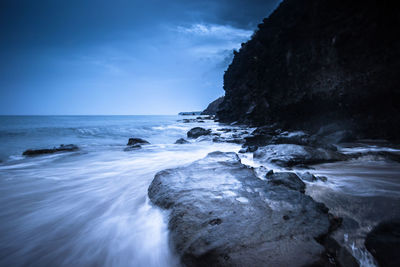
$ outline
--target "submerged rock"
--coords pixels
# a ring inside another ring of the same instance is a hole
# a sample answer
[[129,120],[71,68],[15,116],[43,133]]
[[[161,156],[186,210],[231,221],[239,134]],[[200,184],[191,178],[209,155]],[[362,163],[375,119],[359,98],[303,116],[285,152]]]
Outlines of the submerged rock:
[[51,149],[39,149],[35,150],[29,149],[23,152],[23,155],[28,156],[32,156],[46,154],[50,154],[58,152],[64,152],[75,151],[79,149],[79,147],[73,144],[65,145],[61,144],[59,147],[55,147]]
[[276,185],[260,179],[256,176],[253,169],[241,164],[239,157],[234,153],[213,152],[203,159],[197,161],[188,166],[165,170],[157,173],[148,190],[148,194],[152,202],[160,207],[171,211],[169,219],[170,238],[175,249],[185,266],[303,266],[321,262],[324,249],[315,239],[320,236],[328,233],[330,223],[326,211],[310,197],[296,190],[292,190],[285,185]]
[[149,142],[143,139],[139,138],[129,138],[127,145],[130,146],[145,144],[150,144]]
[[263,147],[258,148],[258,150],[253,153],[254,158],[261,162],[266,162],[273,163],[277,165],[285,167],[289,167],[302,164],[307,165],[345,160],[348,158],[345,155],[338,152],[322,148],[317,148],[308,146],[304,146],[291,144],[281,144],[277,145],[270,145]]
[[192,128],[189,132],[188,130],[187,135],[188,138],[192,138],[194,139],[204,135],[210,135],[211,133],[211,129],[206,129],[199,127],[194,127],[196,128]]
[[185,144],[190,143],[188,141],[183,138],[179,138],[181,139],[176,140],[175,144]]
[[375,258],[378,262],[380,267],[395,267],[400,266],[400,218],[397,219],[381,223],[373,229],[367,236],[365,243],[366,247]]
[[141,148],[142,148],[142,146],[138,144],[134,144],[136,145],[127,146],[129,147],[124,148],[124,151],[130,151],[137,150]]

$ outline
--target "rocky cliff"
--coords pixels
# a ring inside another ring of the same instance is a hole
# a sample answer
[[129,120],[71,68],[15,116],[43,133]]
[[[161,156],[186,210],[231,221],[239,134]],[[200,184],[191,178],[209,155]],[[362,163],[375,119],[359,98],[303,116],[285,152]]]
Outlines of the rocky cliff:
[[221,121],[229,122],[238,121],[256,125],[279,123],[282,127],[313,130],[317,131],[321,127],[329,124],[339,128],[349,128],[365,137],[382,138],[397,138],[400,131],[400,13],[395,1],[385,0],[284,0],[274,12],[259,25],[251,40],[243,44],[240,50],[236,52],[233,61],[224,75],[225,98],[219,107],[218,116]]
[[219,97],[208,105],[206,109],[200,114],[205,115],[216,115],[217,112],[219,108],[219,105],[223,102],[224,98],[225,97]]

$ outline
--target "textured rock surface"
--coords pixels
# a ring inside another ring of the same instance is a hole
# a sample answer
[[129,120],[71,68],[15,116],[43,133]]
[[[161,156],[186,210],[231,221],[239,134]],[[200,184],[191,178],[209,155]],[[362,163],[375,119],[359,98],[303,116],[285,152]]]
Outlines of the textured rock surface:
[[196,128],[192,128],[189,132],[188,130],[187,135],[188,138],[192,138],[194,139],[204,135],[210,135],[212,131],[210,129],[206,129],[199,127],[194,127]]
[[304,182],[294,173],[288,172],[278,172],[276,173],[268,173],[266,176],[267,179],[269,179],[269,182],[275,185],[283,185],[293,190],[296,190],[303,193],[305,192],[305,188],[306,186]]
[[347,156],[336,151],[320,148],[290,144],[279,144],[277,145],[270,145],[263,147],[258,148],[258,150],[253,153],[254,158],[258,161],[268,163],[272,163],[281,166],[288,167],[302,164],[305,165],[315,164],[327,162],[333,162],[337,161],[346,160]]
[[336,0],[284,0],[269,18],[265,19],[250,41],[242,45],[240,51],[235,54],[233,61],[226,72],[224,78],[225,97],[217,116],[222,121],[240,121],[258,125],[262,125],[277,121],[284,128],[317,130],[323,125],[334,123],[338,129],[350,129],[369,137],[398,138],[397,134],[400,130],[400,78],[398,71],[400,67],[400,39],[397,34],[400,24],[399,8],[396,1],[388,0],[356,0],[352,1]]
[[145,144],[150,144],[149,142],[143,139],[139,138],[129,138],[127,145],[130,146],[140,145]]
[[253,170],[240,163],[238,156],[234,153],[213,152],[206,157],[187,166],[162,171],[157,174],[149,188],[148,194],[152,202],[161,207],[171,211],[169,220],[170,238],[184,265],[191,266],[304,266],[323,261],[321,256],[325,249],[314,239],[327,233],[330,225],[326,209],[309,197],[298,191],[290,189],[283,185],[274,185],[256,177]]

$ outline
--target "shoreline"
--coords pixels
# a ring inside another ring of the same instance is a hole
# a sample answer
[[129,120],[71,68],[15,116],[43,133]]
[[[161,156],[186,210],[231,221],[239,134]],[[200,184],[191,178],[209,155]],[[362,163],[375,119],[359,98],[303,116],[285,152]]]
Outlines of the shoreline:
[[[373,258],[364,245],[365,238],[380,221],[394,218],[400,211],[396,204],[400,199],[400,189],[395,180],[400,170],[397,156],[400,150],[383,142],[372,144],[369,139],[358,143],[342,143],[338,147],[301,131],[289,132],[269,126],[253,128],[243,125],[230,125],[214,122],[210,116],[194,117],[177,117],[167,124],[151,126],[153,131],[159,131],[160,137],[176,129],[175,139],[144,139],[134,135],[115,146],[105,146],[99,151],[89,146],[80,146],[78,151],[38,150],[52,154],[21,158],[21,164],[49,160],[54,163],[67,161],[74,165],[75,159],[85,157],[95,164],[110,160],[108,153],[118,153],[115,162],[134,157],[138,162],[149,161],[154,163],[169,156],[173,162],[167,164],[170,168],[147,166],[152,174],[148,179],[154,183],[154,174],[162,180],[166,172],[180,173],[169,177],[167,184],[149,187],[153,210],[160,206],[167,210],[165,219],[169,222],[168,233],[172,248],[185,265],[215,264],[226,265],[245,264],[258,267],[265,260],[264,256],[271,252],[271,264],[296,266],[297,261],[291,256],[312,253],[303,259],[305,264],[316,264],[320,266],[376,266]],[[160,194],[171,200],[167,206],[156,200]],[[186,181],[182,188],[174,193],[167,190],[172,187],[176,189],[181,181]],[[3,170],[12,170],[11,162],[2,162]],[[201,192],[209,197],[199,195],[197,186],[202,184],[206,186]],[[205,214],[194,211],[194,207],[213,213]],[[281,255],[277,247],[285,247],[288,252]],[[192,158],[193,149],[200,149],[201,153]],[[275,233],[281,233],[272,241],[267,238]],[[259,228],[265,229],[251,234],[247,232]],[[175,210],[185,210],[186,217]],[[382,182],[375,179],[384,173]],[[368,167],[369,176],[361,172]],[[242,215],[226,214],[228,210]],[[172,155],[186,152],[177,158]],[[144,191],[149,185],[142,182]],[[183,129],[189,130],[184,138]],[[182,177],[177,182],[174,177]],[[225,152],[216,152],[220,148]],[[161,145],[156,140],[163,140]],[[394,184],[388,184],[392,179]],[[236,239],[229,238],[236,235]],[[200,217],[204,219],[196,221]]]

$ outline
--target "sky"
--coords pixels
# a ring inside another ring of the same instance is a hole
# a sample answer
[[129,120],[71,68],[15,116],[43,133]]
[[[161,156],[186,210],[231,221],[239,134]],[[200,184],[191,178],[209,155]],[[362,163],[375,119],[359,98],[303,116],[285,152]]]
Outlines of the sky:
[[80,0],[0,0],[0,115],[116,115],[175,114],[181,111],[193,111],[202,110],[213,100],[223,95],[223,74],[233,58],[233,51],[250,38],[259,23],[277,7],[279,0],[141,0],[98,0],[94,1]]

